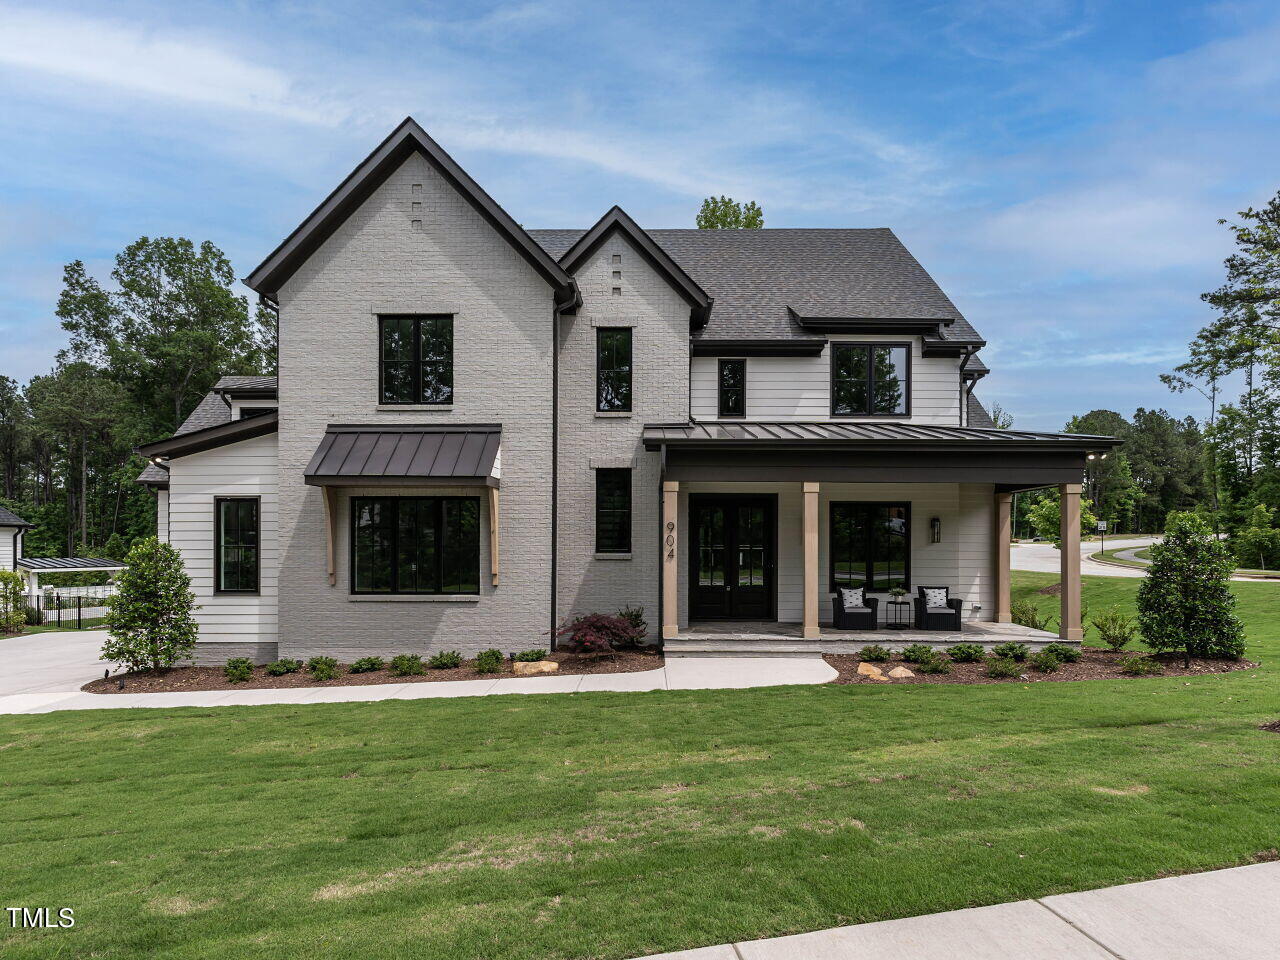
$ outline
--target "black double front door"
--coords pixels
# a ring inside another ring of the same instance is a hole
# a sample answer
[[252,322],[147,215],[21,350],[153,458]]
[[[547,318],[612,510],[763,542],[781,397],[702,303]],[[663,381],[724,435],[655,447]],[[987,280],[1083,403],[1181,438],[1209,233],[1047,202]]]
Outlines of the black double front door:
[[773,619],[775,615],[775,554],[776,498],[771,495],[691,494],[689,502],[691,534],[689,591],[691,619]]

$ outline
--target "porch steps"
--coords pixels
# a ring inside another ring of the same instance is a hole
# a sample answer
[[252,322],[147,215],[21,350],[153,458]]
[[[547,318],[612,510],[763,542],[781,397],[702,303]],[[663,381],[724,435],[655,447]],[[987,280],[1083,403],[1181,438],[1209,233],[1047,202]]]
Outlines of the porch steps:
[[831,652],[811,641],[789,640],[772,637],[718,637],[714,638],[683,638],[664,641],[663,652],[665,657],[771,657],[794,658],[820,658],[824,652]]
[[[1025,643],[1034,653],[1049,643],[1064,641],[1051,634],[1035,630],[1034,635],[977,636],[971,635],[871,634],[854,639],[843,637],[822,637],[812,640],[764,635],[726,635],[686,636],[664,641],[663,650],[665,657],[760,657],[817,658],[825,654],[858,654],[868,644],[878,644],[896,651],[911,643],[921,643],[942,651],[948,646],[961,642],[975,643],[989,650],[998,643],[1010,640]],[[1077,640],[1068,645],[1079,645]]]

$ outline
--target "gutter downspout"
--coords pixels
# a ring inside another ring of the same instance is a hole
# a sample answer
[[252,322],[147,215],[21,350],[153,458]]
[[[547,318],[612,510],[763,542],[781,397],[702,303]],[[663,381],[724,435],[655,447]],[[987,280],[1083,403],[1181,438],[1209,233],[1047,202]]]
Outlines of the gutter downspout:
[[961,428],[968,426],[967,396],[965,384],[964,370],[975,351],[972,347],[965,351],[959,367],[959,391],[960,413],[959,419]]
[[552,373],[551,506],[550,630],[549,649],[554,653],[558,647],[558,497],[559,385],[560,320],[563,312],[576,310],[583,302],[575,280],[569,298],[563,301],[558,297],[553,299],[552,330],[553,337],[552,352]]

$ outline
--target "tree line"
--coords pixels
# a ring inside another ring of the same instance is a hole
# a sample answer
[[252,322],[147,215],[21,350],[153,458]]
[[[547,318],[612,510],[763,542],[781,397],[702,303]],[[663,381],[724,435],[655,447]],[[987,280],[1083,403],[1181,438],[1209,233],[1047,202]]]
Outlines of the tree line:
[[222,374],[270,374],[275,369],[276,323],[273,313],[235,292],[236,274],[224,253],[209,241],[198,244],[184,238],[142,238],[118,253],[107,283],[91,276],[79,259],[66,265],[55,313],[69,337],[51,370],[22,383],[0,374],[0,502],[35,526],[24,537],[28,556],[105,556],[122,560],[134,540],[155,533],[153,496],[133,481],[147,464],[135,449],[141,444],[171,435]]

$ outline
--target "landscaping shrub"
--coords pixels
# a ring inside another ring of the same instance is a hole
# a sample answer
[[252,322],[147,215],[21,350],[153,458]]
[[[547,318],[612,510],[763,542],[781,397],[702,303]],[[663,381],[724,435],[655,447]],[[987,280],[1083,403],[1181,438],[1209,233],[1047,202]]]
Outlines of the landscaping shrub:
[[24,582],[22,576],[15,571],[0,570],[0,633],[17,633],[27,625],[28,617],[26,602],[24,595]]
[[924,674],[947,674],[951,672],[951,664],[938,653],[931,650],[930,655],[917,661],[915,666],[916,672]]
[[246,682],[252,678],[253,670],[253,662],[247,658],[230,658],[224,666],[224,675],[229,682],[235,683]]
[[968,643],[960,643],[948,647],[946,651],[951,660],[957,663],[970,663],[981,662],[984,657],[984,649],[980,644]]
[[991,652],[992,657],[999,659],[1008,659],[1020,663],[1026,660],[1030,650],[1026,644],[1012,641],[1008,641],[994,646]]
[[576,619],[559,631],[559,635],[568,638],[566,645],[570,651],[578,653],[606,653],[614,650],[636,646],[644,635],[629,621],[621,617],[602,614],[589,614]]
[[482,652],[476,657],[473,666],[477,673],[487,674],[499,672],[502,668],[503,656],[501,652],[495,649],[490,649]]
[[1009,658],[1001,657],[993,657],[987,661],[987,676],[993,678],[1015,678],[1021,676],[1022,668],[1019,663]]
[[[421,656],[416,654],[402,654],[391,658],[389,669],[390,673],[395,676],[403,676],[420,675],[424,673],[424,666]],[[460,656],[458,666],[462,661]]]
[[458,651],[441,651],[431,656],[427,661],[426,666],[431,669],[455,669],[462,667],[463,659],[461,655]]
[[317,656],[310,659],[307,663],[307,668],[313,678],[318,681],[332,680],[338,676],[337,662],[334,658],[326,656]]
[[298,672],[302,667],[301,661],[294,659],[280,659],[265,666],[265,672],[271,676],[281,676],[286,674]]
[[888,662],[891,658],[891,652],[883,646],[873,644],[863,647],[860,653],[861,660],[873,663]]
[[1078,647],[1062,643],[1054,642],[1044,646],[1041,652],[1050,654],[1061,663],[1066,664],[1080,662],[1082,654]]
[[918,664],[923,662],[936,654],[932,647],[925,644],[918,643],[909,645],[900,652],[901,659],[907,663]]
[[518,662],[538,662],[544,660],[547,655],[547,651],[542,649],[530,649],[514,655],[513,659]]
[[1025,598],[1012,600],[1010,607],[1011,622],[1038,630],[1048,630],[1053,621],[1053,617],[1048,614],[1043,614],[1034,602]]
[[1164,668],[1160,662],[1149,656],[1132,655],[1122,659],[1119,664],[1120,672],[1127,675],[1136,676],[1157,675],[1163,673]]
[[356,660],[349,666],[349,672],[355,674],[359,673],[372,672],[380,670],[385,666],[385,660],[377,656],[368,656]]
[[118,593],[108,600],[106,625],[109,635],[102,648],[102,659],[122,665],[131,670],[167,668],[191,656],[199,630],[194,618],[195,598],[179,552],[170,545],[150,536],[141,540],[130,550],[126,558],[127,567],[117,579]]
[[1156,653],[1180,653],[1187,666],[1192,656],[1239,659],[1245,650],[1244,627],[1234,612],[1236,599],[1229,586],[1235,564],[1225,545],[1214,536],[1205,521],[1195,514],[1174,511],[1166,519],[1164,539],[1151,547],[1151,563],[1136,596],[1143,641]]
[[1057,671],[1061,665],[1061,661],[1051,652],[1046,649],[1031,655],[1028,659],[1028,664],[1031,668],[1043,673],[1051,673]]
[[617,617],[629,624],[631,628],[631,638],[627,640],[615,641],[614,646],[618,649],[634,648],[640,646],[647,633],[648,626],[644,616],[644,608],[627,606],[618,611]]
[[1133,617],[1113,607],[1093,619],[1091,624],[1097,631],[1102,642],[1112,650],[1119,651],[1135,638],[1137,631],[1137,623]]

